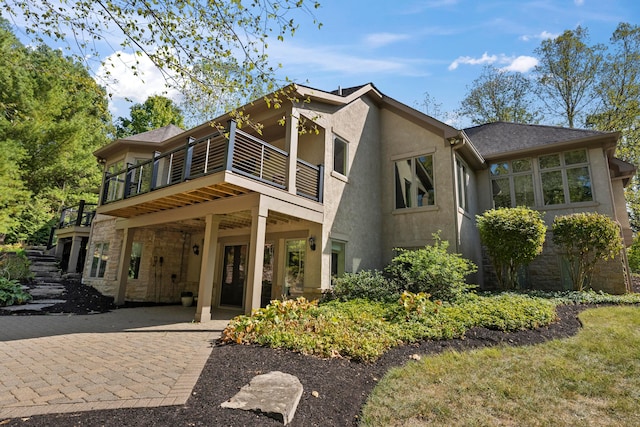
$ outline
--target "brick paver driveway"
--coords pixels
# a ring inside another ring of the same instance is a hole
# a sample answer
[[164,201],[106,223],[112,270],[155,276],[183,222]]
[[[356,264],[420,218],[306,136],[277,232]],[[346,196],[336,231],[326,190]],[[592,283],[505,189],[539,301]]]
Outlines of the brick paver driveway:
[[42,414],[128,407],[143,407],[185,404],[211,351],[212,345],[235,312],[218,312],[213,316],[220,320],[199,324],[191,322],[195,309],[178,306],[119,309],[109,313],[77,316],[57,315],[25,316],[0,316],[0,419]]

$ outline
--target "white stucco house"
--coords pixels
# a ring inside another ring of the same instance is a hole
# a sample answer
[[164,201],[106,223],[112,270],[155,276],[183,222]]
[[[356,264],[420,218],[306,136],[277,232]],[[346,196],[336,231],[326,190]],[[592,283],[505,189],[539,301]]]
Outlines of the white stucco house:
[[[283,295],[316,298],[331,286],[331,276],[382,267],[392,258],[395,248],[418,248],[432,242],[433,232],[450,242],[450,248],[477,263],[479,272],[468,280],[489,288],[492,280],[475,225],[475,215],[493,207],[526,205],[544,212],[549,225],[556,215],[596,210],[618,221],[627,244],[631,244],[631,231],[622,192],[636,168],[613,157],[619,134],[566,128],[508,123],[495,123],[459,130],[384,95],[372,83],[330,92],[292,84],[290,99],[274,110],[261,99],[244,107],[242,113],[263,126],[261,133],[246,125],[239,129],[227,114],[210,122],[187,131],[171,126],[118,140],[94,152],[105,171],[100,201],[91,225],[86,247],[87,258],[82,269],[83,282],[115,297],[118,304],[127,301],[177,302],[183,290],[198,295],[195,318],[204,322],[218,306],[247,312]],[[551,243],[522,276],[522,286],[557,289],[569,286],[560,258]],[[601,266],[593,280],[593,287],[620,294],[628,289],[627,259],[623,255]]]

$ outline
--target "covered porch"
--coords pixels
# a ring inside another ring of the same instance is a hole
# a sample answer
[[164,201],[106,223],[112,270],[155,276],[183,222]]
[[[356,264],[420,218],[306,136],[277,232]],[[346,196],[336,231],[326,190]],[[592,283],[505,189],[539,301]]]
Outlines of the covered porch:
[[[260,193],[249,193],[238,196],[116,221],[116,228],[122,237],[116,284],[116,303],[122,304],[126,299],[137,298],[163,302],[176,301],[182,291],[189,291],[197,296],[195,320],[208,321],[214,311],[231,309],[247,313],[266,304],[272,299],[301,296],[318,297],[321,291],[322,235],[322,206],[315,202],[296,204]],[[131,262],[142,246],[142,253],[136,262],[147,266],[148,273],[141,273],[139,280],[131,280]]]

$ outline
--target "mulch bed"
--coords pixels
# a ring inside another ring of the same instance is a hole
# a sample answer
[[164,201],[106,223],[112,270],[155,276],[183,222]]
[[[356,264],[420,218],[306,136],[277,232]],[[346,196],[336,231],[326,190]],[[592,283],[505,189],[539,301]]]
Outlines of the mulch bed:
[[[578,313],[588,307],[584,305],[558,306],[559,320],[548,327],[538,329],[508,333],[481,328],[470,329],[463,340],[425,341],[419,344],[402,346],[390,350],[375,363],[368,364],[351,362],[341,359],[321,359],[286,351],[254,346],[230,345],[215,346],[186,405],[154,408],[131,408],[34,416],[27,418],[0,421],[0,425],[19,426],[269,426],[283,425],[263,415],[244,411],[220,408],[220,404],[231,397],[256,375],[277,370],[297,376],[304,387],[304,392],[291,426],[346,426],[357,425],[361,407],[378,380],[391,368],[409,362],[413,354],[435,354],[447,350],[462,351],[496,345],[532,345],[552,339],[570,337],[582,327],[577,317]],[[93,311],[109,311],[112,299],[96,296],[93,288],[76,284],[69,291],[67,305],[51,309],[81,314]],[[91,305],[90,309],[85,308],[85,303]]]

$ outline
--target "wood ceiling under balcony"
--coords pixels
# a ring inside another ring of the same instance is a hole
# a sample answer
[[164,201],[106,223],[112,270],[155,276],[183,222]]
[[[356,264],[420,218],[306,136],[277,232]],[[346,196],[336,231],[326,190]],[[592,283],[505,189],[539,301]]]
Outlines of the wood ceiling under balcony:
[[[229,183],[219,183],[204,187],[173,194],[147,201],[102,212],[107,215],[128,218],[189,206],[221,199],[240,196],[254,191]],[[228,229],[247,228],[251,227],[252,216],[251,211],[244,210],[231,213],[218,215],[220,220],[219,229]],[[298,223],[302,219],[278,212],[270,211],[267,220],[267,225]],[[204,221],[199,219],[188,221],[179,221],[173,224],[176,229],[188,228],[193,229],[204,229]],[[136,199],[127,199],[131,201]]]

